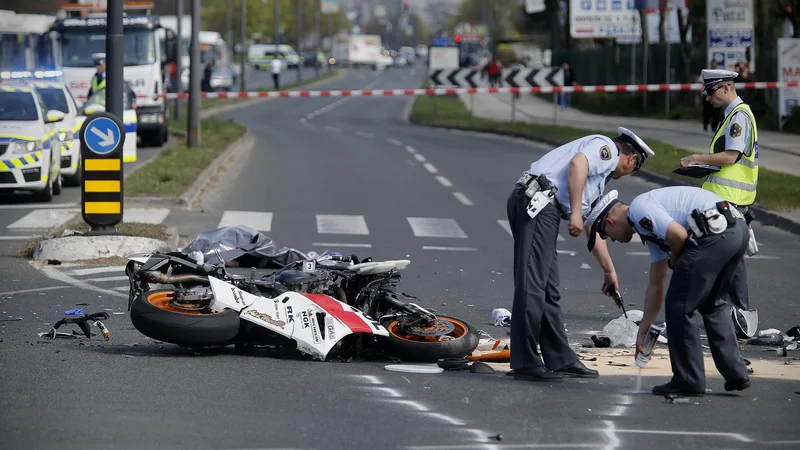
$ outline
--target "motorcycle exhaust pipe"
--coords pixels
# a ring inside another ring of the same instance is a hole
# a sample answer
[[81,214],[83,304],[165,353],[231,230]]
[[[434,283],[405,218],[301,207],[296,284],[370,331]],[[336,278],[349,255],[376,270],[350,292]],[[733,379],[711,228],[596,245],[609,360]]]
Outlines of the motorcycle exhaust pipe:
[[172,284],[193,283],[205,285],[209,285],[210,283],[207,277],[193,274],[173,275],[169,275],[156,271],[148,271],[143,274],[148,278],[148,281],[163,284]]

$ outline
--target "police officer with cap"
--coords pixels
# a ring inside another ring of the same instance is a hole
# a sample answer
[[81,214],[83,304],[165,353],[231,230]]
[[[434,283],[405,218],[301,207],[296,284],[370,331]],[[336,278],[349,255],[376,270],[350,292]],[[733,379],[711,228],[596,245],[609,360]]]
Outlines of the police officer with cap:
[[92,58],[97,70],[92,79],[90,88],[87,95],[87,98],[92,96],[96,92],[106,87],[106,57],[105,53],[93,53]]
[[[703,319],[715,365],[724,378],[726,391],[743,390],[751,385],[727,311],[728,307],[719,294],[725,290],[747,249],[749,237],[746,224],[741,213],[718,195],[698,187],[677,186],[657,189],[639,195],[628,205],[618,200],[616,191],[612,191],[602,199],[587,218],[587,224],[592,231],[588,245],[590,252],[599,242],[594,235],[624,243],[630,242],[634,233],[638,233],[650,252],[649,284],[646,291],[643,317],[640,323],[636,346],[637,354],[643,351],[643,341],[664,303],[668,341],[673,377],[668,383],[654,387],[652,393],[658,395],[671,394],[701,396],[705,393],[705,375],[700,333],[696,321],[698,312]],[[668,267],[674,271],[664,299],[664,292]]]
[[[747,208],[755,201],[758,175],[758,136],[755,118],[751,110],[736,93],[734,81],[739,74],[730,70],[704,69],[702,75],[706,100],[716,108],[724,108],[724,118],[711,143],[708,154],[691,155],[681,159],[681,167],[685,168],[692,164],[702,164],[721,167],[720,170],[707,176],[702,187],[716,194],[733,204],[743,212],[749,225],[753,217]],[[736,274],[729,293],[734,306],[744,309],[749,309],[749,299],[745,266],[743,261]],[[750,255],[754,254],[757,250],[754,236],[750,228]]]
[[[569,222],[569,234],[576,238],[584,229],[584,218],[603,193],[608,181],[629,175],[640,168],[646,159],[655,154],[642,140],[629,130],[619,127],[619,136],[612,138],[601,135],[589,135],[556,148],[533,163],[517,182],[508,198],[507,213],[514,241],[514,295],[511,323],[511,366],[515,379],[534,381],[548,381],[560,379],[564,376],[596,377],[598,373],[585,367],[568,344],[560,308],[559,277],[556,246],[561,218]],[[619,289],[616,273],[605,244],[598,245],[594,253],[604,272],[603,292],[609,286]],[[542,356],[537,353],[537,346],[541,346]]]

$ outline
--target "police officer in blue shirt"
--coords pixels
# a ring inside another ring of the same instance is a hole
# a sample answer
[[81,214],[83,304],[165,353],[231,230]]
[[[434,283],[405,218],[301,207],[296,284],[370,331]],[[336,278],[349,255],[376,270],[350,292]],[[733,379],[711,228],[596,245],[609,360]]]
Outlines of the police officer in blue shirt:
[[[558,380],[565,376],[576,377],[596,377],[598,372],[585,367],[568,344],[560,309],[559,276],[556,246],[561,218],[570,222],[568,229],[571,236],[578,237],[584,229],[584,218],[603,193],[608,181],[629,175],[640,168],[646,159],[654,153],[642,140],[629,130],[619,127],[619,136],[612,138],[601,135],[590,135],[556,148],[531,165],[518,181],[508,198],[507,213],[514,241],[514,295],[511,323],[511,369],[516,380],[545,381]],[[610,285],[619,290],[616,273],[605,244],[596,246],[594,253],[604,272],[603,292]],[[541,346],[542,355],[538,355],[537,346]]]
[[[658,395],[675,394],[693,396],[704,396],[706,384],[703,357],[697,315],[702,316],[715,365],[724,378],[726,391],[747,389],[750,385],[746,366],[740,353],[733,327],[729,319],[727,303],[722,297],[747,249],[749,238],[748,228],[741,212],[718,195],[698,187],[679,186],[656,189],[637,196],[629,206],[618,200],[616,191],[612,191],[602,199],[586,219],[593,232],[588,243],[590,251],[598,242],[595,235],[625,243],[630,242],[634,233],[638,233],[650,251],[649,284],[646,291],[643,317],[640,323],[636,346],[638,355],[642,350],[643,341],[664,303],[668,341],[673,377],[668,383],[654,387],[652,393]],[[668,268],[672,268],[673,272],[665,299],[664,290]]]

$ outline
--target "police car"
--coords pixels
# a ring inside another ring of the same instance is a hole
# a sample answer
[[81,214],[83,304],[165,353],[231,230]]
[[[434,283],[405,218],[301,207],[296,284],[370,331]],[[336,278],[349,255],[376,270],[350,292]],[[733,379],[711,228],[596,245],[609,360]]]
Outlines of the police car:
[[[137,128],[136,95],[130,83],[126,80],[123,90],[123,115],[122,119],[124,127],[125,139],[123,146],[123,162],[135,162],[137,158]],[[74,135],[73,147],[80,148],[79,135],[79,131],[87,116],[100,112],[105,111],[106,101],[106,87],[103,87],[91,95],[83,105],[79,108],[75,123],[76,131]]]
[[[59,123],[58,134],[61,144],[60,163],[63,182],[64,186],[79,186],[81,182],[81,155],[78,137],[81,124],[77,122],[78,108],[76,102],[65,84],[59,81],[50,80],[49,72],[45,72],[45,76],[40,76],[38,71],[35,75],[36,81],[31,82],[44,101],[47,110],[55,110],[63,112],[65,116],[63,121]],[[53,72],[53,78],[60,76],[60,72]]]
[[47,110],[44,101],[33,85],[18,82],[8,83],[8,81],[23,78],[16,73],[2,72],[0,76],[0,190],[24,190],[34,192],[35,199],[39,201],[51,201],[53,196],[61,193],[60,153],[62,145],[58,135],[60,124],[65,119],[65,114],[57,110]]

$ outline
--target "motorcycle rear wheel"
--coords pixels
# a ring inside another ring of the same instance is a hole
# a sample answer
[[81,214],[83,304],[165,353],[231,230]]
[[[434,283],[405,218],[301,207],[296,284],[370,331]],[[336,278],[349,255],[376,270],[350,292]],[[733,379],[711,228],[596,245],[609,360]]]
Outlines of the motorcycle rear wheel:
[[404,361],[427,362],[435,362],[439,359],[448,358],[462,358],[471,354],[477,348],[479,341],[477,331],[469,324],[459,319],[446,316],[437,315],[437,319],[453,326],[453,330],[445,336],[422,336],[410,334],[405,334],[401,331],[397,320],[390,320],[382,321],[382,325],[389,331],[389,337],[382,340],[382,347],[388,353]]
[[184,309],[176,307],[169,302],[176,296],[175,291],[170,289],[162,289],[143,292],[132,304],[130,312],[131,321],[136,329],[143,334],[153,339],[179,345],[201,346],[206,345],[223,345],[231,343],[239,330],[240,321],[238,312],[227,309],[221,312],[209,313],[194,309]]

